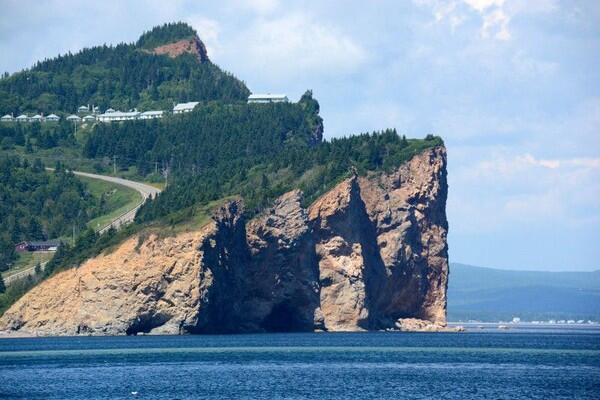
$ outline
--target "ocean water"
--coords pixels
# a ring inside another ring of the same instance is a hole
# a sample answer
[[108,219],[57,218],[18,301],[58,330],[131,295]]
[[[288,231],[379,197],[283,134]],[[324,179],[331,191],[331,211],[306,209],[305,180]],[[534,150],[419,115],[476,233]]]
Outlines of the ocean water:
[[548,330],[534,331],[444,333],[349,333],[279,334],[169,337],[165,336],[45,338],[0,339],[0,399],[362,399],[600,399],[600,330]]

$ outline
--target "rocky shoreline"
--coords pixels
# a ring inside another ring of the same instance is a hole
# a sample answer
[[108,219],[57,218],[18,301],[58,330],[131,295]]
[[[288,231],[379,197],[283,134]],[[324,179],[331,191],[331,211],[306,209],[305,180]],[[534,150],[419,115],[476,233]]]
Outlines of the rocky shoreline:
[[229,201],[216,210],[211,221],[198,231],[165,238],[155,233],[130,238],[112,252],[89,260],[80,267],[59,273],[34,288],[9,309],[0,319],[0,330],[36,335],[89,335],[184,334],[303,331],[360,331],[393,329],[405,331],[448,331],[446,324],[446,293],[448,276],[447,229],[445,206],[447,193],[445,148],[437,147],[422,152],[392,172],[349,177],[305,209],[302,205],[302,192],[295,190],[284,194],[264,213],[249,221],[244,218],[242,200]]

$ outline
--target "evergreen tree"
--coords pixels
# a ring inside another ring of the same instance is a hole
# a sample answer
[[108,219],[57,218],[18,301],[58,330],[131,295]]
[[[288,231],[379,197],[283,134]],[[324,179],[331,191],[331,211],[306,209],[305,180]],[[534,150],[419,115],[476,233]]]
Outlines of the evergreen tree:
[[[230,102],[245,101],[250,92],[242,82],[209,61],[200,62],[198,55],[184,54],[175,58],[153,54],[152,49],[163,44],[196,37],[196,33],[190,26],[182,23],[175,23],[158,27],[142,35],[136,44],[121,44],[114,46],[101,46],[85,49],[75,54],[70,53],[40,62],[30,69],[13,74],[0,80],[0,115],[29,112],[58,113],[73,113],[81,104],[94,104],[103,109],[111,108],[128,109],[137,107],[143,110],[154,109],[170,109],[173,102],[192,101],[221,101]],[[45,148],[53,145],[54,136],[41,136],[40,145]],[[35,140],[41,133],[40,124],[32,124],[31,128],[36,131]]]
[[38,219],[32,216],[29,221],[28,225],[27,234],[28,240],[41,240],[45,239],[43,230],[42,226],[38,220]]
[[25,161],[21,162],[17,157],[0,157],[0,219],[2,226],[0,233],[0,271],[6,270],[16,259],[15,246],[18,242],[28,240],[41,240],[58,237],[70,233],[73,225],[80,229],[85,228],[86,222],[100,212],[100,199],[93,197],[79,179],[70,172],[65,171],[63,165],[58,163],[56,171],[51,173],[45,170],[43,163],[37,158],[32,165]]

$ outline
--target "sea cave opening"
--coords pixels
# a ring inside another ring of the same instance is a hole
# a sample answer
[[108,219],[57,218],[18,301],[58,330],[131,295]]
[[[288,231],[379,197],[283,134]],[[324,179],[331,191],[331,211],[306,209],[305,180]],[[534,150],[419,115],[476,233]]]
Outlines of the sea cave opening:
[[307,321],[301,317],[299,310],[289,301],[284,301],[274,306],[271,312],[263,321],[263,328],[269,332],[286,332],[305,331],[311,329],[307,325]]

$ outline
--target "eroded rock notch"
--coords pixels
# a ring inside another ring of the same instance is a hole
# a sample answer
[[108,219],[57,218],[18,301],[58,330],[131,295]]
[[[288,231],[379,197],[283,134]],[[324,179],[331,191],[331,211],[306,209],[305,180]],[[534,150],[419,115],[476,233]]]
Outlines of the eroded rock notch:
[[348,178],[306,208],[302,207],[302,192],[294,190],[278,198],[269,210],[249,221],[244,220],[241,200],[228,202],[216,211],[211,221],[199,231],[163,238],[153,234],[142,242],[136,237],[128,240],[112,253],[89,260],[79,268],[60,273],[33,289],[8,310],[0,320],[0,329],[17,330],[40,335],[163,333],[169,334],[274,331],[346,331],[384,329],[409,326],[414,319],[439,328],[445,325],[448,272],[447,223],[445,209],[447,193],[445,148],[438,147],[422,152],[391,173],[376,173]]

